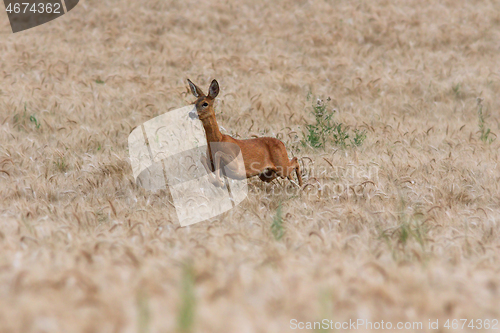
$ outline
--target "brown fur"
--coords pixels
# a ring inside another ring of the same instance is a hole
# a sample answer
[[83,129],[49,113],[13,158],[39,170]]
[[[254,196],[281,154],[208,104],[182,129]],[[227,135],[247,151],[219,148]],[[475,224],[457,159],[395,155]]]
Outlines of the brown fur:
[[[242,140],[237,140],[230,136],[221,133],[216,120],[214,108],[214,101],[219,92],[219,86],[216,80],[212,81],[207,95],[204,94],[201,89],[189,80],[188,81],[192,93],[197,99],[195,103],[198,116],[203,124],[209,146],[207,153],[210,163],[202,161],[205,167],[209,173],[216,171],[217,179],[213,179],[214,184],[222,185],[221,164],[223,163],[229,171],[227,175],[232,178],[238,178],[258,176],[262,181],[270,182],[278,177],[287,178],[291,180],[291,176],[294,170],[298,178],[299,186],[303,184],[298,161],[296,157],[289,160],[285,145],[278,139],[269,137],[265,137]],[[238,154],[238,150],[241,151],[244,163],[244,176],[242,167],[231,163]],[[236,144],[221,147],[217,146],[213,152],[210,143],[225,143]]]

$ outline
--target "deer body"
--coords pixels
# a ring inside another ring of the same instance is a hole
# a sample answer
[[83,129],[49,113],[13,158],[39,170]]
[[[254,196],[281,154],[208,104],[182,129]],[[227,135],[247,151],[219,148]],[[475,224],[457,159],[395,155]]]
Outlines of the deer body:
[[[188,80],[191,91],[197,99],[195,103],[197,115],[204,127],[208,146],[207,151],[207,157],[202,157],[202,163],[210,176],[215,170],[215,177],[211,177],[210,181],[217,186],[223,186],[222,171],[224,169],[227,177],[235,179],[242,179],[257,176],[263,181],[270,182],[278,177],[289,178],[295,170],[300,186],[303,186],[297,157],[289,160],[284,143],[275,138],[265,137],[242,140],[235,139],[231,136],[222,134],[219,129],[215,116],[213,105],[215,98],[219,92],[219,86],[216,80],[212,81],[207,96],[202,92],[200,88]],[[240,152],[243,158],[243,165],[236,158]]]

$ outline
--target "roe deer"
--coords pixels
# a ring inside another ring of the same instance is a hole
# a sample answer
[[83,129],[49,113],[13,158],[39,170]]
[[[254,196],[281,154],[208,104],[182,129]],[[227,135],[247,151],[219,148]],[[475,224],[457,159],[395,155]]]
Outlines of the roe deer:
[[[257,176],[264,182],[270,182],[278,177],[286,177],[291,181],[291,175],[295,169],[299,184],[302,188],[302,179],[299,164],[296,157],[289,160],[285,146],[278,138],[264,137],[242,140],[237,140],[230,136],[221,133],[216,120],[214,108],[214,101],[219,93],[219,85],[216,79],[212,81],[208,91],[208,95],[204,94],[201,89],[188,79],[189,84],[192,94],[197,98],[195,105],[197,114],[189,114],[192,119],[198,116],[204,127],[208,146],[207,153],[209,160],[203,155],[201,161],[209,175],[211,183],[219,187],[223,186],[222,173],[224,168],[227,177],[235,179],[242,179]],[[241,151],[244,164],[238,163],[237,157]]]

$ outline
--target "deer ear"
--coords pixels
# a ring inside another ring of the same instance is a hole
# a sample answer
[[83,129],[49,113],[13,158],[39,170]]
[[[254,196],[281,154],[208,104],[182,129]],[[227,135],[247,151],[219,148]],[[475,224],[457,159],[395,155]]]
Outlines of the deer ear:
[[190,88],[190,89],[193,95],[198,98],[198,97],[203,96],[204,96],[204,94],[198,86],[197,86],[188,79],[187,80],[189,84]]
[[214,79],[211,83],[210,87],[209,88],[208,96],[214,99],[215,98],[216,98],[219,93],[219,86],[218,82]]

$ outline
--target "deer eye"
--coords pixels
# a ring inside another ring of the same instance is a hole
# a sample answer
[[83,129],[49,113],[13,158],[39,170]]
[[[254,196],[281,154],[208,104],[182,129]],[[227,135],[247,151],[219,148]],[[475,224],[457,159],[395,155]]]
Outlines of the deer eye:
[[206,103],[205,101],[202,105],[203,107],[207,107],[208,105],[207,101]]

